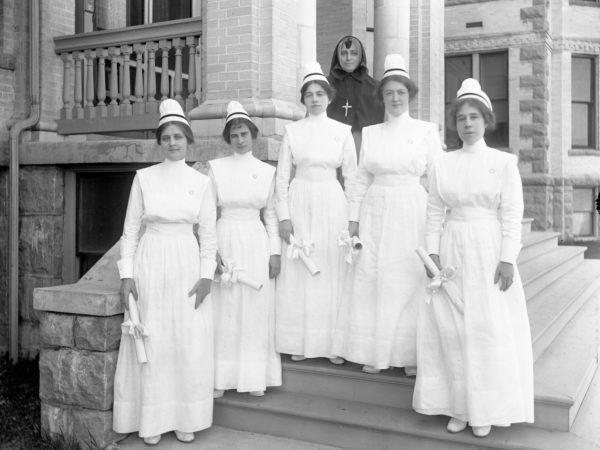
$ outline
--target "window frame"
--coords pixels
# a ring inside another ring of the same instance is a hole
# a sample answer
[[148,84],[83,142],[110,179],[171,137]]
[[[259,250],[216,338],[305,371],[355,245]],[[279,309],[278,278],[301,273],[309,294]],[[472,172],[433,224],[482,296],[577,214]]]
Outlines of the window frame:
[[[573,142],[573,130],[571,127],[570,146],[571,149],[576,151],[584,151],[591,150],[595,152],[598,151],[599,134],[598,117],[599,93],[597,76],[598,72],[598,56],[594,54],[571,53],[571,96],[570,100],[571,110],[571,119],[573,116],[573,104],[585,104],[589,105],[589,115],[588,122],[590,125],[590,129],[588,129],[588,145],[575,145]],[[590,60],[590,94],[591,100],[587,102],[578,100],[576,101],[573,100],[573,85],[572,81],[573,73],[574,59],[585,59]]]
[[575,204],[575,190],[591,190],[591,203],[589,206],[590,210],[576,210],[573,205],[572,214],[574,218],[576,213],[587,213],[591,214],[591,234],[587,235],[580,235],[575,233],[575,229],[573,227],[573,237],[576,239],[595,239],[600,235],[600,231],[599,227],[600,223],[598,211],[596,209],[595,201],[600,191],[600,187],[585,185],[572,185],[572,203]]
[[[507,102],[507,117],[506,119],[507,127],[505,139],[505,144],[498,146],[497,144],[495,148],[504,149],[509,149],[510,147],[510,99],[510,57],[508,48],[503,48],[484,51],[446,54],[444,56],[445,62],[448,58],[471,56],[471,77],[479,81],[481,80],[481,55],[502,54],[506,56],[506,74],[507,80],[506,95],[505,99],[499,99]],[[456,131],[451,129],[446,121],[444,133],[444,137],[446,142],[449,132],[456,133]],[[453,94],[449,102],[445,102],[445,114],[447,119],[448,107],[454,99],[454,95]],[[444,70],[444,77],[447,78],[446,68]],[[483,86],[484,92],[486,88]]]

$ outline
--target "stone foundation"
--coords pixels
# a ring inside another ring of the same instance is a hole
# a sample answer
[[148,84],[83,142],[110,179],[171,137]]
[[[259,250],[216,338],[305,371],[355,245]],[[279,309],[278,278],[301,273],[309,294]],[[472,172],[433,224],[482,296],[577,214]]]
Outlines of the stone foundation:
[[102,448],[124,437],[112,431],[112,414],[114,381],[123,317],[118,293],[119,281],[115,261],[118,255],[118,243],[76,284],[34,289],[35,314],[39,317],[41,422],[42,432],[51,435],[60,435],[76,439],[82,447]]

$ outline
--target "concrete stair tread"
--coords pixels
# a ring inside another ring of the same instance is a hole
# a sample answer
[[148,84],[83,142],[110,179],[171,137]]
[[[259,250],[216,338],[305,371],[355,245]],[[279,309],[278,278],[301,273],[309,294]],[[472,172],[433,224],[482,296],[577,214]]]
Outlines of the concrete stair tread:
[[597,295],[586,303],[564,328],[544,354],[534,365],[536,399],[541,401],[567,405],[575,405],[585,394],[597,367],[598,343],[598,318],[600,307],[600,297]]
[[[229,426],[228,409],[233,408],[237,411],[245,410],[252,415],[254,421],[239,423],[240,428],[247,430],[251,427],[264,427],[253,431],[298,438],[297,433],[303,433],[301,438],[316,441],[327,438],[325,433],[306,433],[309,425],[302,425],[302,420],[307,420],[317,427],[323,423],[334,423],[343,435],[347,431],[372,430],[380,434],[387,433],[394,435],[416,437],[423,441],[423,448],[482,448],[505,449],[542,449],[546,450],[571,448],[584,449],[597,448],[583,439],[564,432],[549,431],[521,425],[504,428],[495,427],[489,437],[483,439],[477,438],[467,431],[456,434],[446,432],[445,427],[448,419],[444,416],[427,416],[408,410],[318,396],[274,390],[269,390],[264,397],[257,399],[244,394],[229,392],[223,397],[215,401],[215,422]],[[363,448],[360,443],[345,442],[343,437],[331,437],[343,448]],[[255,422],[259,414],[276,417],[279,422],[272,420]],[[281,426],[287,419],[298,423],[297,427]],[[399,447],[390,445],[385,447],[390,449]]]
[[560,233],[549,231],[541,231],[537,232],[531,232],[522,235],[522,249],[519,255],[518,264],[520,265],[532,259],[540,256],[551,250],[557,246]]
[[531,299],[539,292],[550,284],[569,272],[583,260],[585,248],[576,246],[558,246],[551,250],[518,266],[522,281],[525,293],[527,299]]
[[572,433],[576,435],[590,440],[600,447],[600,422],[600,370],[597,370],[584,399],[580,407],[579,411],[570,431]]
[[[250,432],[218,426],[214,426],[206,430],[196,433],[196,439],[191,443],[183,443],[178,441],[173,433],[165,433],[162,437],[158,448],[169,449],[194,450],[198,449],[209,450],[280,450],[284,449],[297,450],[344,450],[340,448],[297,440]],[[132,433],[126,438],[118,443],[118,448],[126,450],[145,450],[149,448],[136,433]]]
[[600,261],[594,260],[584,260],[571,271],[549,285],[527,302],[535,359],[539,357],[560,331],[564,325],[579,309],[592,293],[600,288]]

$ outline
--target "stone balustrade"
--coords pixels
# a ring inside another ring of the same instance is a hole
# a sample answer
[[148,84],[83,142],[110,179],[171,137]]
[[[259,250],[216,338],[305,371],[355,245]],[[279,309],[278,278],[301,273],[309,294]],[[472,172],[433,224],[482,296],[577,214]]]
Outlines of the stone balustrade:
[[188,111],[197,106],[201,88],[199,81],[201,17],[192,18],[114,30],[108,30],[54,38],[55,50],[63,62],[63,105],[58,123],[59,134],[155,129],[159,101],[170,97],[180,102],[184,110]]
[[40,316],[40,378],[41,426],[44,433],[75,438],[84,449],[89,445],[103,447],[122,437],[112,431],[112,413],[114,380],[123,318],[118,292],[120,284],[115,261],[118,256],[119,245],[117,244],[76,284],[34,289],[34,306]]

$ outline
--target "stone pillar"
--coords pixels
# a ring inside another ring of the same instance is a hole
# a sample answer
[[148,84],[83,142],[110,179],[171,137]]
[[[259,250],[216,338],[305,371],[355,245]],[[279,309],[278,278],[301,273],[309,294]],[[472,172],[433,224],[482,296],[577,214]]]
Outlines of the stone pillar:
[[297,85],[299,86],[301,82],[300,69],[308,62],[317,60],[316,45],[316,0],[304,0],[300,2],[296,2],[296,6],[297,10],[296,15],[298,23],[298,37],[299,47],[298,51],[299,57],[298,65],[296,69],[297,77]]
[[407,65],[409,62],[410,48],[411,2],[408,0],[375,0],[374,13],[374,65],[373,76],[379,80],[382,75],[385,56],[390,53],[399,53],[406,59]]
[[112,431],[112,414],[114,379],[123,318],[118,291],[120,285],[116,267],[119,247],[118,243],[76,284],[34,289],[34,305],[40,317],[40,378],[41,424],[42,432],[76,439],[83,449],[95,445],[102,448],[122,437]]
[[[307,18],[309,9],[315,11],[314,0],[307,2],[307,6],[297,6],[298,2],[289,0],[273,2],[250,0],[238,3],[209,0],[205,9],[206,33],[203,38],[203,50],[204,102],[189,113],[194,133],[198,136],[219,136],[222,130],[227,104],[232,99],[240,101],[255,120],[263,136],[282,135],[284,124],[291,120],[296,120],[304,116],[304,109],[298,106],[299,90],[297,79],[297,70],[303,57],[300,53],[300,31],[304,39],[314,42],[315,24]],[[315,54],[315,50],[304,48],[303,55]],[[302,18],[298,17],[299,7],[302,11]]]

